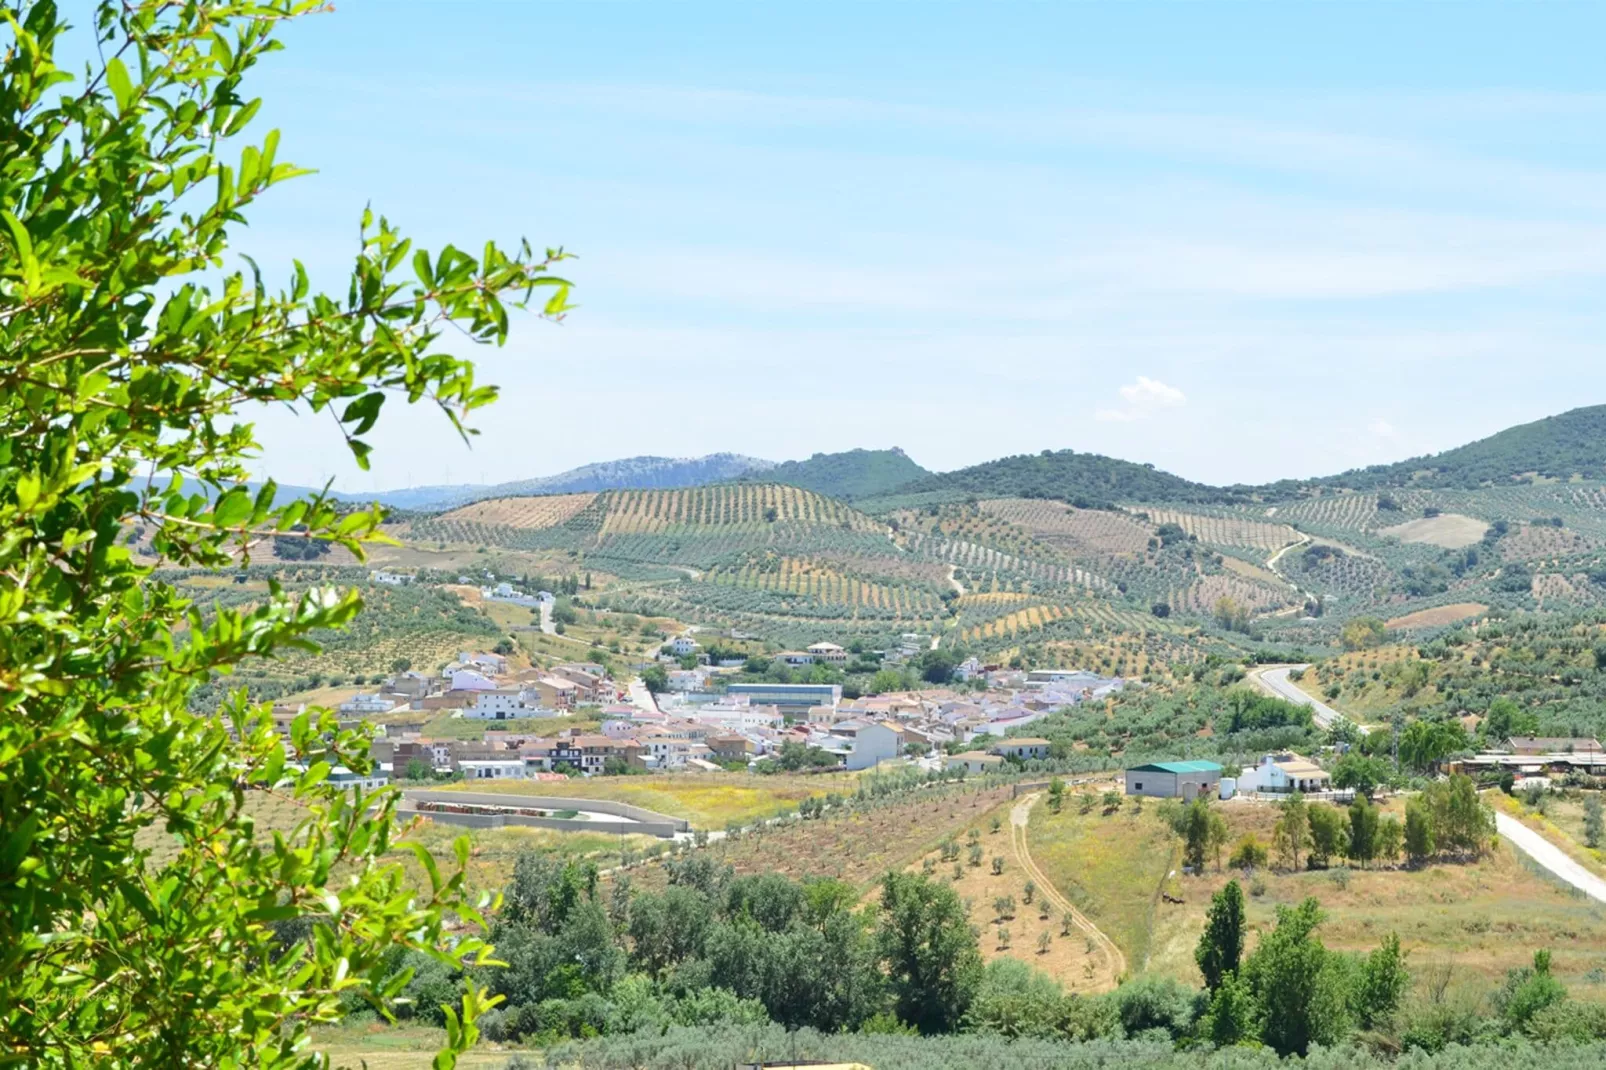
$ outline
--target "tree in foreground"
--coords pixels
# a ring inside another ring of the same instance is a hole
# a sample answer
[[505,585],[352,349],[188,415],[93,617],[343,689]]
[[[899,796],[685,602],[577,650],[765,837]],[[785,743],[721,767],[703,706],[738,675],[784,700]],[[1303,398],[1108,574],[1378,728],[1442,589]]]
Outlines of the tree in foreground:
[[1215,990],[1231,975],[1236,974],[1243,954],[1245,939],[1245,910],[1243,894],[1238,881],[1233,880],[1212,897],[1205,927],[1196,947],[1195,959],[1208,989]]
[[[277,588],[248,607],[202,611],[132,558],[123,536],[136,524],[169,567],[232,568],[287,535],[358,549],[382,520],[377,510],[338,514],[322,497],[279,504],[271,483],[252,492],[244,484],[256,443],[238,410],[274,402],[335,423],[360,466],[367,467],[369,434],[387,401],[428,402],[458,428],[496,393],[436,344],[443,332],[488,345],[506,339],[509,301],[523,306],[540,286],[553,285],[545,313],[561,315],[568,287],[546,271],[560,253],[417,251],[387,223],[364,214],[351,279],[330,296],[314,291],[299,262],[283,289],[268,286],[251,262],[225,263],[230,233],[267,189],[302,172],[278,158],[278,132],[242,141],[259,105],[240,89],[283,21],[322,7],[316,0],[101,1],[71,51],[94,58],[78,73],[55,65],[70,28],[50,0],[1,0],[6,21],[0,117],[0,798],[0,1062],[33,1066],[314,1066],[307,1031],[360,999],[384,1007],[409,979],[388,969],[398,956],[425,956],[453,971],[486,958],[481,909],[465,892],[466,840],[448,872],[419,848],[427,888],[415,890],[392,861],[395,794],[338,791],[324,782],[333,766],[369,769],[365,735],[339,731],[330,711],[309,711],[295,722],[288,756],[266,710],[235,694],[215,716],[188,711],[190,690],[249,658],[311,648],[310,633],[348,623],[361,607],[356,594],[316,589],[295,597]],[[305,819],[273,840],[255,834],[247,801],[269,795],[299,800]],[[471,985],[460,1009],[448,1013],[447,1067],[473,1039],[483,993]],[[311,936],[281,944],[275,926]]]
[[970,926],[963,903],[952,887],[916,875],[889,872],[882,881],[881,919],[877,934],[878,954],[887,971],[898,1017],[926,1034],[951,1032],[962,1022],[981,980],[982,963],[975,933]]

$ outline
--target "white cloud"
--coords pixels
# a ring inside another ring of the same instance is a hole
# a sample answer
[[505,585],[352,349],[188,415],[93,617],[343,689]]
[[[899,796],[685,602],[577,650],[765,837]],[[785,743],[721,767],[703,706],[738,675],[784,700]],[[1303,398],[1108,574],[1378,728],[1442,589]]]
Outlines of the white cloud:
[[1135,383],[1121,387],[1119,393],[1124,403],[1123,407],[1116,409],[1100,409],[1095,412],[1095,419],[1102,422],[1129,422],[1145,418],[1158,410],[1179,407],[1186,403],[1186,397],[1181,390],[1159,381],[1139,375]]
[[1384,439],[1393,439],[1398,437],[1398,432],[1395,427],[1386,420],[1381,418],[1374,418],[1367,426],[1367,430],[1376,437]]

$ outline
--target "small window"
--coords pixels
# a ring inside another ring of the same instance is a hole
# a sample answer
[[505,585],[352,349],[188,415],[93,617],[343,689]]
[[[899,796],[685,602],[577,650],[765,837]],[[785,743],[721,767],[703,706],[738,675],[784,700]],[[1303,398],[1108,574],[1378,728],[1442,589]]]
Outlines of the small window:
[[1134,784],[1134,791],[1140,791],[1143,789],[1143,785],[1140,781]]

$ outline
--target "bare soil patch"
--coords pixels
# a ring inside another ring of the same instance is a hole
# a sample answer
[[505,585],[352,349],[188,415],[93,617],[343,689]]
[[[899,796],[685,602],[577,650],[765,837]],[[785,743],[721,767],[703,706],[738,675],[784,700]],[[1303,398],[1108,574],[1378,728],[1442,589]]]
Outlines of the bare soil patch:
[[1448,624],[1484,613],[1488,608],[1486,604],[1469,602],[1453,604],[1419,611],[1393,618],[1385,623],[1387,628],[1394,629],[1405,629],[1435,627]]
[[1401,543],[1422,543],[1450,549],[1458,549],[1480,542],[1489,525],[1486,521],[1460,514],[1446,513],[1433,517],[1424,517],[1380,529],[1377,534],[1398,539]]

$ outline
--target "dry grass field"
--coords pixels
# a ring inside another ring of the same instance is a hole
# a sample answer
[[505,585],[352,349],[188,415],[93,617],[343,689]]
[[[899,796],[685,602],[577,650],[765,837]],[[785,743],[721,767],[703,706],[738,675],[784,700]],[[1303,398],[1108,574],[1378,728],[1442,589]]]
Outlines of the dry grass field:
[[[851,882],[873,899],[875,884],[885,872],[905,868],[949,835],[960,836],[964,828],[974,825],[985,827],[989,816],[1010,799],[1007,787],[978,790],[959,788],[940,792],[928,792],[886,800],[870,811],[827,812],[824,817],[743,833],[738,839],[717,841],[706,848],[716,860],[729,863],[739,874],[778,873],[797,879],[824,875]],[[635,871],[650,885],[655,879],[652,866]],[[1001,832],[997,839],[1007,844],[1007,835]]]
[[[1261,932],[1275,921],[1275,908],[1315,896],[1329,916],[1320,933],[1330,948],[1368,951],[1390,932],[1398,932],[1415,969],[1441,963],[1459,974],[1493,983],[1508,969],[1529,962],[1535,948],[1554,950],[1557,973],[1569,984],[1584,983],[1593,970],[1606,969],[1606,908],[1581,898],[1529,869],[1502,841],[1479,862],[1435,864],[1416,871],[1401,867],[1292,872],[1260,871],[1250,876],[1209,866],[1203,875],[1170,877],[1181,843],[1162,822],[1152,799],[1138,815],[1128,799],[1119,814],[1079,814],[1072,802],[1057,819],[1041,810],[1033,815],[1031,847],[1040,867],[1127,951],[1133,966],[1200,984],[1192,956],[1212,894],[1236,877],[1246,887],[1250,926]],[[1269,844],[1278,811],[1271,805],[1240,801],[1219,805],[1232,831],[1232,842],[1249,833]],[[1182,903],[1170,903],[1158,896],[1162,886]]]
[[[972,924],[980,930],[980,949],[984,959],[1015,958],[1057,978],[1069,991],[1101,991],[1114,987],[1110,958],[1096,941],[1070,923],[1039,886],[1028,897],[1026,887],[1031,878],[1010,836],[1010,811],[1017,803],[1006,798],[1004,802],[953,834],[960,854],[959,861],[942,862],[940,847],[928,851],[909,869],[923,871],[951,884],[969,907]],[[971,864],[971,843],[981,846],[983,858],[979,864]],[[993,873],[993,858],[1002,858],[1002,873]],[[998,903],[1005,898],[1014,900],[1012,906]],[[1035,808],[1046,814],[1046,804]],[[993,821],[1002,826],[994,832]]]
[[1154,914],[1163,882],[1176,867],[1181,843],[1155,815],[1152,799],[1139,813],[1133,800],[1125,800],[1120,810],[1107,816],[1093,793],[1094,807],[1082,814],[1082,796],[1068,791],[1062,812],[1056,816],[1042,803],[1033,810],[1028,831],[1029,850],[1037,866],[1057,888],[1122,949],[1131,973],[1141,972],[1149,958]]
[[1272,571],[1235,557],[1223,555],[1221,561],[1222,567],[1244,578],[1285,590],[1290,588],[1288,582]]
[[1397,539],[1402,543],[1428,544],[1449,549],[1459,549],[1479,542],[1490,525],[1485,521],[1455,513],[1445,513],[1438,516],[1419,518],[1377,530],[1378,535]]
[[732,822],[746,823],[795,810],[799,801],[813,795],[854,792],[857,783],[855,774],[826,774],[811,776],[682,773],[676,774],[573,779],[564,784],[523,781],[493,781],[460,786],[478,792],[612,799],[690,821],[695,828],[721,830]]
[[[321,1028],[314,1032],[313,1048],[329,1057],[328,1065],[336,1070],[432,1070],[434,1054],[444,1042],[445,1030],[409,1023],[392,1026],[379,1021],[371,1020]],[[501,1070],[511,1058],[511,1050],[503,1050],[482,1041],[473,1051],[459,1058],[456,1065],[460,1070]]]
[[1390,619],[1385,623],[1388,629],[1405,629],[1437,627],[1480,615],[1488,610],[1488,606],[1480,603],[1457,603],[1419,611]]

